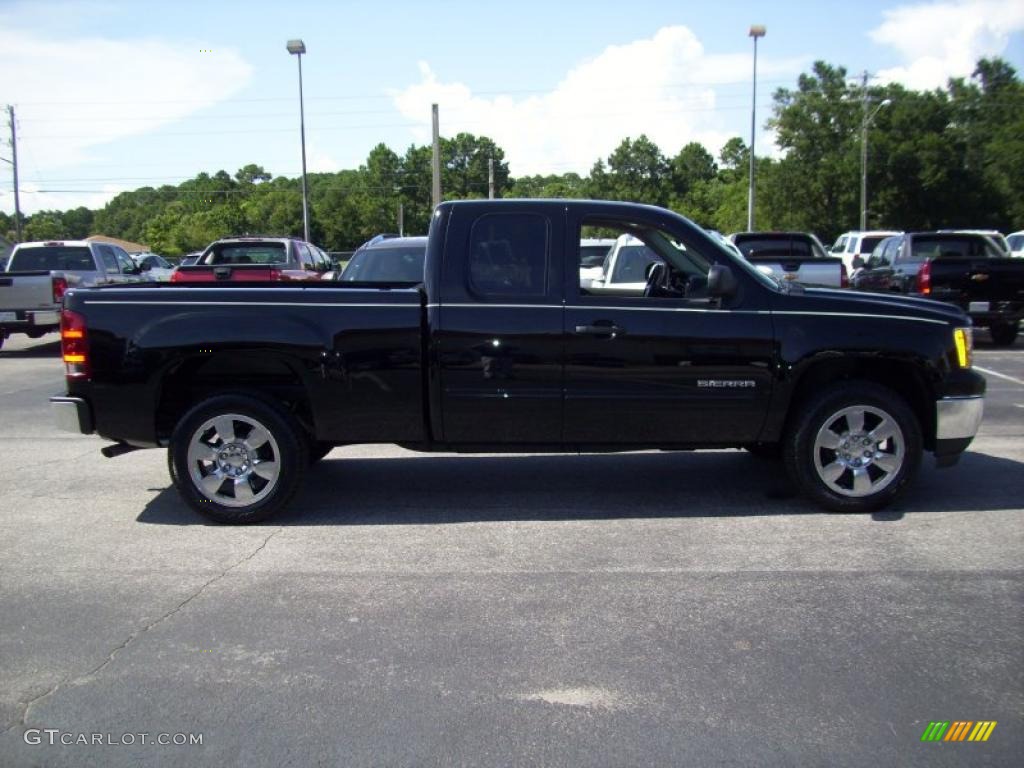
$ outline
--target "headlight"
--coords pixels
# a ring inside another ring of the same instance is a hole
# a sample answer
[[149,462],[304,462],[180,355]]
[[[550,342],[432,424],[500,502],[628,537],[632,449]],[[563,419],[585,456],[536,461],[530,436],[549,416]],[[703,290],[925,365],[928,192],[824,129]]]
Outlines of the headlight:
[[968,327],[955,328],[954,335],[954,341],[957,354],[957,360],[960,368],[969,368],[972,363],[973,337],[972,328]]

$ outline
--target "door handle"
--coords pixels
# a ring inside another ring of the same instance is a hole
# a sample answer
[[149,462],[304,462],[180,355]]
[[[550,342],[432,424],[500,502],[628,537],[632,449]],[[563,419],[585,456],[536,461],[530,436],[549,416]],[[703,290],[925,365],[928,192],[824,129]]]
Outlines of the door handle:
[[599,322],[591,325],[579,325],[575,326],[575,330],[576,334],[615,337],[625,334],[625,329],[622,328],[609,322],[604,323]]

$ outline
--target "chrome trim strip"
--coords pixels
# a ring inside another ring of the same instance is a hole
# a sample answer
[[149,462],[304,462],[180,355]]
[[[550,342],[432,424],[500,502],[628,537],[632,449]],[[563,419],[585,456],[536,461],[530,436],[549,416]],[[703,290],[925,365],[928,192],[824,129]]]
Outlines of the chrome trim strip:
[[[562,309],[608,311],[627,311],[754,315],[788,315],[822,317],[848,317],[870,319],[897,320],[947,325],[948,321],[909,316],[835,312],[712,309],[677,307],[634,307],[598,305],[513,304],[475,303],[431,303],[426,305],[427,309],[448,308],[552,309]],[[308,302],[253,302],[231,301],[110,301],[86,299],[84,303],[92,305],[170,305],[193,306],[278,306],[301,307],[367,308],[406,308],[419,305],[411,303]]]
[[278,306],[301,307],[316,307],[379,308],[383,307],[394,308],[419,308],[419,303],[337,303],[315,302],[253,302],[231,301],[115,301],[90,300],[86,299],[84,303],[90,305],[146,305],[179,306]]
[[936,402],[936,439],[941,440],[954,439],[973,438],[976,434],[982,421],[984,409],[984,396],[973,396],[971,397],[956,397],[942,398]]
[[[947,325],[947,321],[928,318],[898,315],[886,315],[863,313],[799,311],[714,309],[681,307],[620,306],[604,305],[577,305],[565,305],[566,309],[579,310],[663,312],[717,314],[758,315],[788,315],[822,317],[828,316],[911,321]],[[429,303],[428,308],[473,308],[486,307],[497,308],[560,309],[561,305],[470,303]]]

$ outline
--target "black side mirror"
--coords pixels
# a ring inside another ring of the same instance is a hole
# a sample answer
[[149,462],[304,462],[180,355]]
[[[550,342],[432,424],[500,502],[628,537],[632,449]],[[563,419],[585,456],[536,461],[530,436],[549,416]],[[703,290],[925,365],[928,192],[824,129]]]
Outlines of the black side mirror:
[[866,267],[866,263],[864,259],[859,255],[853,256],[852,263],[853,269],[860,269]]
[[729,266],[718,264],[713,264],[710,269],[707,278],[707,288],[709,296],[724,298],[734,295],[738,289],[738,283],[734,274]]
[[143,272],[150,271],[151,265],[145,262],[137,265],[137,269],[139,273]]

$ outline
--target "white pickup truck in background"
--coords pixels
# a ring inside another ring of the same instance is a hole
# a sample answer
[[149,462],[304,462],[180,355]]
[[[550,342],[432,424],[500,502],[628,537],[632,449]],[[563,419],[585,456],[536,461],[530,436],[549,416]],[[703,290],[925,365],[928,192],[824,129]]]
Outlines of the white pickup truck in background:
[[67,288],[92,286],[110,283],[139,282],[148,279],[124,250],[115,245],[82,241],[46,241],[23,243],[16,245],[0,278],[0,348],[11,333],[23,333],[34,339],[59,328],[62,297]]
[[848,271],[841,259],[828,256],[823,245],[814,234],[800,232],[740,232],[729,235],[729,239],[749,262],[778,280],[793,281],[808,285],[841,288],[848,287]]

